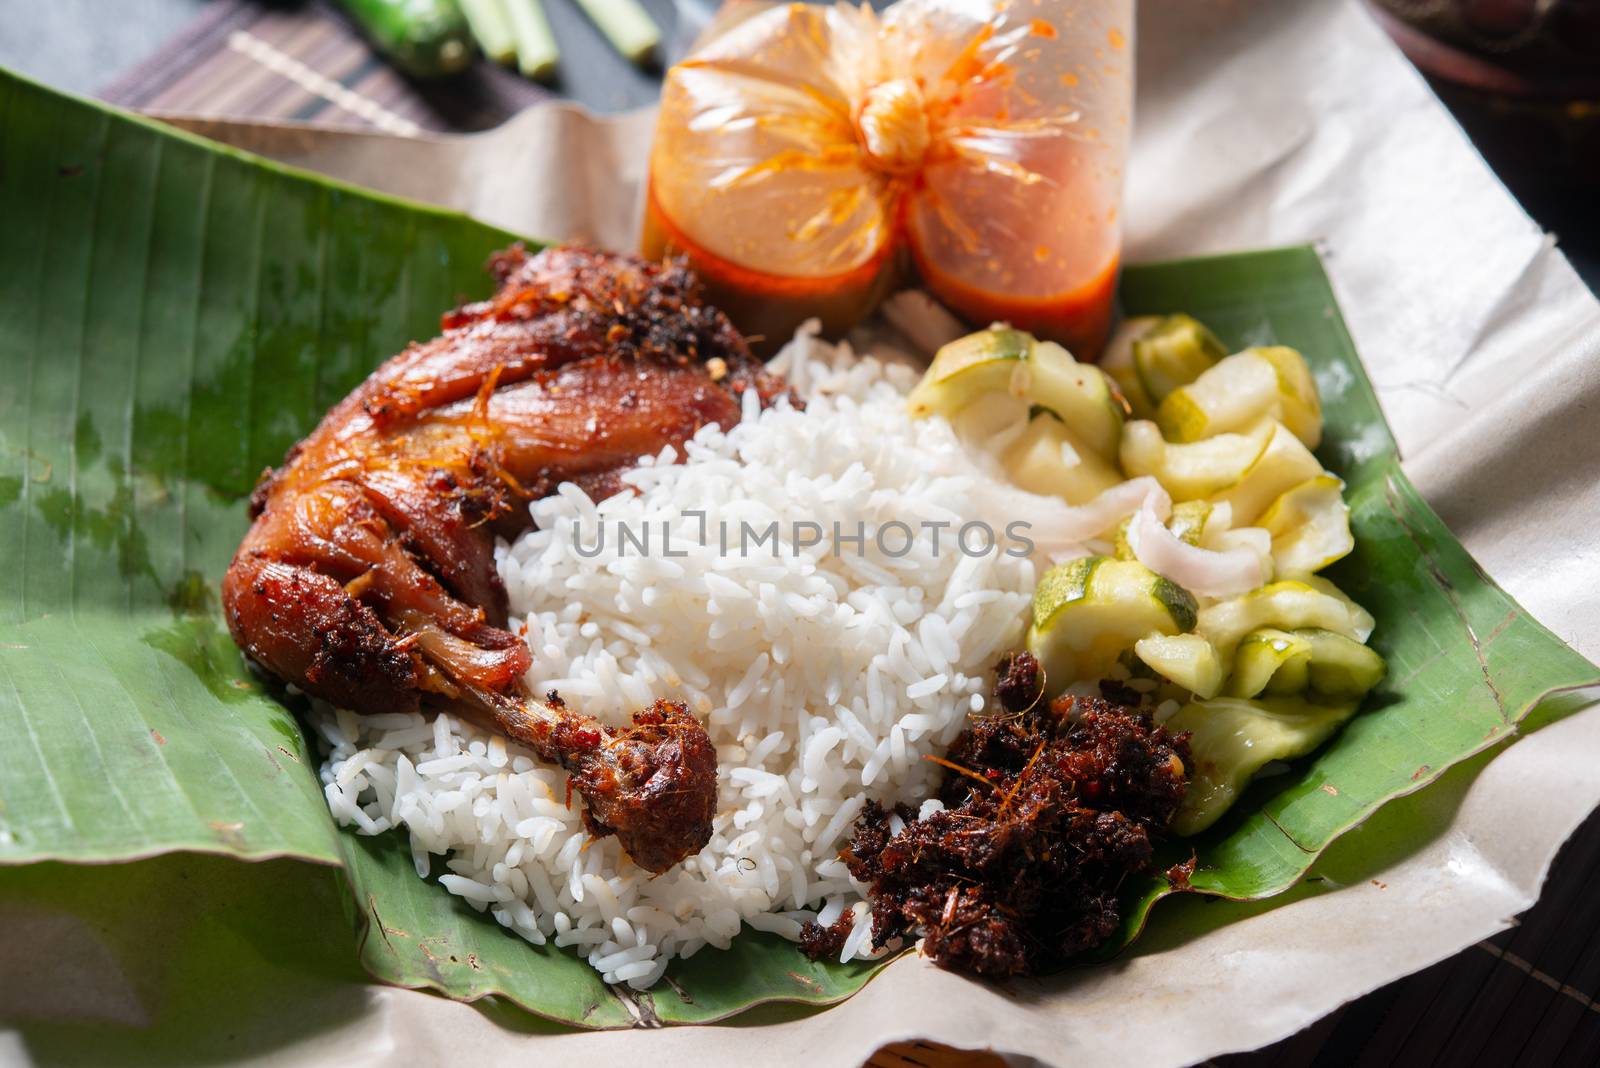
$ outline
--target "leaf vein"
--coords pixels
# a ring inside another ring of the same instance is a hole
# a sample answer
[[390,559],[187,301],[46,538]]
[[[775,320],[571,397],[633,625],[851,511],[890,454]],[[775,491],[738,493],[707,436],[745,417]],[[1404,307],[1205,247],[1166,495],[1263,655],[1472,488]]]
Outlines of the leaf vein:
[[1423,541],[1399,506],[1394,486],[1394,475],[1392,471],[1386,476],[1385,491],[1385,504],[1425,562],[1431,579],[1446,599],[1466,634],[1480,668],[1486,686],[1493,697],[1501,720],[1509,725],[1512,721],[1504,696],[1494,678],[1481,642],[1451,581],[1437,557]]

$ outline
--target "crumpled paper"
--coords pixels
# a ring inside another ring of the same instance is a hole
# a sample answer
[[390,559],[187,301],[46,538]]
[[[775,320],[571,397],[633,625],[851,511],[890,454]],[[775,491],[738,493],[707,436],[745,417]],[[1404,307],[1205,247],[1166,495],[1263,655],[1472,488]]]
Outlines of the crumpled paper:
[[[1554,246],[1500,185],[1441,106],[1356,0],[1145,0],[1140,9],[1137,129],[1126,212],[1128,261],[1316,241],[1416,484],[1489,573],[1540,620],[1590,658],[1600,660],[1600,434],[1600,307]],[[1134,953],[1107,965],[1001,989],[945,973],[912,956],[897,961],[853,999],[817,1015],[762,1011],[721,1026],[613,1033],[534,1035],[507,1029],[490,1013],[414,991],[364,987],[345,1022],[242,1059],[357,1066],[440,1062],[578,1064],[857,1064],[886,1042],[919,1038],[1000,1052],[1020,1063],[1178,1065],[1275,1041],[1369,990],[1442,959],[1501,929],[1534,902],[1556,848],[1600,800],[1600,711],[1563,719],[1385,809],[1333,847],[1318,866],[1327,881],[1274,902],[1238,905],[1179,900],[1159,907],[1192,911],[1182,924],[1157,925]],[[652,115],[597,120],[570,106],[535,108],[490,134],[424,140],[187,120],[184,126],[264,154],[400,194],[443,203],[518,232],[632,247]],[[1402,808],[1410,835],[1389,833]]]

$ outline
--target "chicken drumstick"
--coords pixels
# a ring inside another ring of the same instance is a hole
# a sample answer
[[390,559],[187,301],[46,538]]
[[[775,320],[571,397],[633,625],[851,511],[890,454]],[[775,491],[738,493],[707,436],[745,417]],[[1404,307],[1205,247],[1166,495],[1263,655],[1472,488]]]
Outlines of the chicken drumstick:
[[739,420],[739,394],[755,388],[764,402],[784,387],[762,370],[725,316],[699,300],[696,282],[685,268],[567,247],[529,254],[515,247],[490,264],[501,285],[492,299],[445,315],[443,336],[395,355],[333,409],[277,470],[266,472],[251,499],[252,524],[223,581],[224,612],[235,641],[262,668],[333,704],[364,712],[417,710],[423,703],[451,708],[504,733],[569,771],[595,835],[614,833],[637,863],[659,873],[707,842],[715,803],[715,752],[703,728],[683,706],[663,701],[635,714],[632,727],[611,728],[569,709],[553,693],[542,703],[522,692],[531,654],[521,638],[505,629],[508,602],[494,562],[494,534],[511,536],[530,524],[527,503],[571,479],[597,499],[619,490],[618,473],[666,445],[680,446],[702,426]]

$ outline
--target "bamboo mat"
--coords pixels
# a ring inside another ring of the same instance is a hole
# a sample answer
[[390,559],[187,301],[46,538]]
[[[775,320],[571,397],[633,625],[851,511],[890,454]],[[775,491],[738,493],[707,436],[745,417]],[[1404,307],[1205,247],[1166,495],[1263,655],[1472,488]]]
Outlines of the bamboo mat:
[[[1438,965],[1376,991],[1272,1047],[1206,1062],[1219,1068],[1326,1068],[1394,1066],[1600,1066],[1600,895],[1592,890],[1600,876],[1600,819],[1592,816],[1559,856],[1540,902],[1512,929]],[[152,58],[105,87],[101,96],[125,107],[202,117],[306,122],[345,127],[374,127],[397,133],[488,128],[552,93],[505,70],[485,64],[441,86],[412,82],[387,67],[324,1],[268,6],[243,0],[214,0],[196,22]],[[567,81],[556,89],[601,111],[645,103],[655,91],[651,74],[631,68],[552,0],[550,11],[562,44]],[[917,1042],[885,1046],[868,1063],[871,1068],[995,1068],[1005,1063],[992,1054]],[[671,35],[674,16],[670,0],[646,0]]]
[[379,129],[396,134],[489,128],[529,105],[550,97],[550,91],[494,65],[481,63],[463,77],[435,87],[405,78],[375,54],[350,24],[321,2],[288,7],[231,0],[216,0],[174,41],[100,91],[102,98],[125,107],[215,118],[313,122],[324,125]]

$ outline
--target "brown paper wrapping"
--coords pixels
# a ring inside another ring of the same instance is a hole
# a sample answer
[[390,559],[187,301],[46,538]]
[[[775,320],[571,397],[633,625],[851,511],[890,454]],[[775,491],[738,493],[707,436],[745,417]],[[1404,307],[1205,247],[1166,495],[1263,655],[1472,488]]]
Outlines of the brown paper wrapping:
[[[1138,125],[1126,211],[1129,261],[1317,241],[1416,484],[1486,569],[1534,615],[1592,659],[1600,651],[1600,307],[1554,246],[1506,193],[1435,98],[1355,0],[1145,0],[1139,17]],[[1591,709],[1521,738],[1490,763],[1474,762],[1408,800],[1407,826],[1431,826],[1428,840],[1388,841],[1384,812],[1334,846],[1319,868],[1340,889],[1267,907],[1166,903],[1161,908],[1204,909],[1209,930],[1180,942],[1158,925],[1136,952],[1111,964],[999,990],[902,957],[849,1002],[813,1015],[765,1012],[720,1026],[595,1034],[529,1034],[503,1027],[494,1014],[425,994],[379,987],[351,988],[345,1021],[241,1059],[324,1065],[418,1064],[850,1065],[893,1040],[927,1039],[1049,1064],[1176,1065],[1277,1040],[1363,993],[1473,945],[1533,903],[1556,848],[1600,799],[1600,715]],[[388,191],[450,206],[523,234],[632,246],[652,115],[600,120],[569,106],[544,106],[480,136],[420,139],[178,119],[191,129],[279,159]]]

